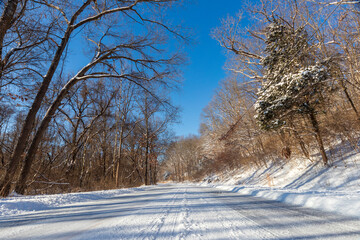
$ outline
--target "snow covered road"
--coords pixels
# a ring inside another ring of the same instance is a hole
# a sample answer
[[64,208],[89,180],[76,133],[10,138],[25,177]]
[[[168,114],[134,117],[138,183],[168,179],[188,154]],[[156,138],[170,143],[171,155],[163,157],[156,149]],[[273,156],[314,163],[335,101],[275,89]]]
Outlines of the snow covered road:
[[276,202],[230,192],[222,192],[216,189],[190,185],[166,184],[147,188],[143,191],[118,195],[107,199],[74,204],[26,214],[0,217],[0,239],[360,239],[360,220],[338,215],[286,205]]

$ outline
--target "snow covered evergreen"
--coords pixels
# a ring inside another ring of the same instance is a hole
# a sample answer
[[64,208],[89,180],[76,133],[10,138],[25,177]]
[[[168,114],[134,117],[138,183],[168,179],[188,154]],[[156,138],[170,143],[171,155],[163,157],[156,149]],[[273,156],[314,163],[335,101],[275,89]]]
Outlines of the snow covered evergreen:
[[266,130],[277,129],[286,124],[286,119],[293,117],[297,114],[303,114],[313,110],[320,102],[322,90],[326,90],[326,82],[329,78],[328,72],[325,66],[314,61],[307,51],[309,44],[308,33],[302,28],[294,30],[278,22],[278,20],[274,20],[274,22],[267,27],[267,46],[265,50],[267,56],[263,58],[262,63],[265,69],[264,81],[261,88],[258,93],[258,98],[255,106],[257,113],[256,117],[262,128]]
[[305,29],[301,27],[297,28],[281,23],[280,20],[274,19],[272,23],[266,28],[266,45],[265,52],[267,55],[262,60],[262,64],[265,70],[264,79],[262,86],[258,92],[258,98],[256,102],[255,107],[257,114],[255,117],[263,130],[276,130],[286,125],[288,120],[292,120],[299,115],[304,115],[308,118],[319,146],[319,148],[324,164],[327,165],[328,160],[325,152],[317,118],[316,115],[319,107],[329,96],[329,92],[330,88],[327,83],[331,76],[326,66],[327,61],[317,62],[311,55],[309,49],[310,38]]

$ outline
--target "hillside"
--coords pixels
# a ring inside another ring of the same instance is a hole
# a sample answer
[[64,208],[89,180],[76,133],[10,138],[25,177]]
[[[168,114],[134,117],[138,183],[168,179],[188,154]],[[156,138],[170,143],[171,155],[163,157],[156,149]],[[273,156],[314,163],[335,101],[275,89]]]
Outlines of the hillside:
[[332,154],[333,161],[330,167],[324,167],[318,159],[319,155],[313,155],[312,160],[295,157],[289,160],[280,160],[259,168],[253,167],[241,168],[234,170],[225,172],[205,178],[202,184],[210,184],[215,187],[222,189],[251,195],[303,206],[355,216],[360,216],[360,153],[350,148],[342,147],[339,146]]

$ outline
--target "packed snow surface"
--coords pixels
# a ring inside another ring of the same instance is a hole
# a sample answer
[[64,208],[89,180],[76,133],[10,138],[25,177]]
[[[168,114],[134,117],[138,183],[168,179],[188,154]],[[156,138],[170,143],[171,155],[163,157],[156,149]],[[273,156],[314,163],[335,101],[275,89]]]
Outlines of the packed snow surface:
[[[107,191],[35,197],[19,197],[0,200],[2,204],[12,202],[19,206],[19,210],[0,217],[0,239],[106,239],[237,239],[360,239],[360,223],[359,219],[297,207],[273,201],[207,187],[182,184],[163,184],[158,186],[144,187],[136,189]],[[25,207],[28,203],[30,208]]]
[[0,197],[0,216],[13,215],[17,215],[21,214],[37,212],[38,211],[54,209],[54,208],[66,206],[69,204],[81,203],[86,202],[107,199],[116,196],[120,194],[131,193],[139,191],[144,191],[147,187],[141,187],[139,188],[133,188],[101,191],[87,192],[75,193],[61,194],[47,195],[27,196],[23,196],[12,193],[11,195],[12,197],[1,199]]

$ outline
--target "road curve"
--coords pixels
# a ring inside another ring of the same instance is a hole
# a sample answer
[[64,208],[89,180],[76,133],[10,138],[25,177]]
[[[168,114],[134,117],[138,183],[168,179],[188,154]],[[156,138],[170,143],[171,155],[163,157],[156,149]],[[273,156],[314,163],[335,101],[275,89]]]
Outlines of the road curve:
[[360,219],[322,212],[314,210],[287,205],[277,202],[230,192],[224,192],[214,189],[192,185],[174,184],[166,184],[152,187],[144,191],[121,195],[105,200],[75,204],[57,208],[49,211],[44,211],[12,217],[0,217],[0,239],[124,239],[266,239],[360,239]]

